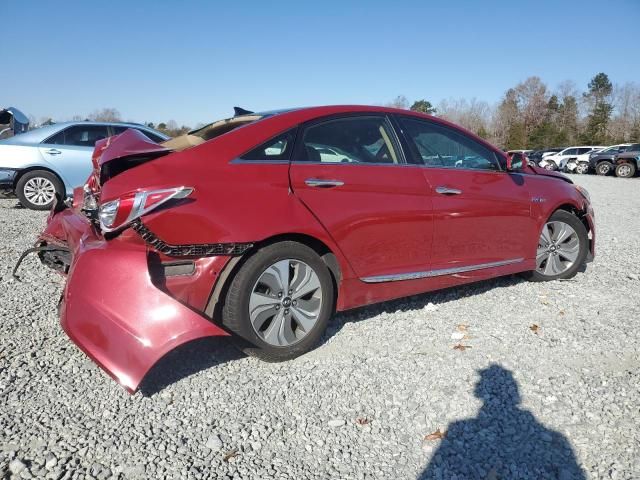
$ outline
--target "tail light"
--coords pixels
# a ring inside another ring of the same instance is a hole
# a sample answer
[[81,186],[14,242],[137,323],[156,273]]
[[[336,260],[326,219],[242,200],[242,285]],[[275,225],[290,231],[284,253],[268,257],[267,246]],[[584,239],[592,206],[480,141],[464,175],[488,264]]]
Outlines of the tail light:
[[177,187],[173,188],[157,190],[133,192],[117,199],[101,204],[99,211],[99,219],[101,228],[103,232],[111,232],[119,229],[131,223],[132,221],[153,210],[172,199],[180,199],[185,198],[193,192],[193,188],[189,187]]

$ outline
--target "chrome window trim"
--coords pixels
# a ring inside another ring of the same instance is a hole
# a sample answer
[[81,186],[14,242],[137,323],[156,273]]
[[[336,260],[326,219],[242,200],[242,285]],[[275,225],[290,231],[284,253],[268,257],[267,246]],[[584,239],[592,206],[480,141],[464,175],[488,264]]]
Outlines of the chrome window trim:
[[516,258],[507,260],[466,266],[442,269],[395,274],[381,275],[361,278],[361,281],[368,283],[378,283],[398,281],[410,280],[455,274],[496,267],[504,266],[522,262],[525,258]]
[[234,158],[229,164],[251,164],[272,165],[276,165],[289,164],[291,160],[273,160],[269,159],[261,160],[247,160],[239,158]]

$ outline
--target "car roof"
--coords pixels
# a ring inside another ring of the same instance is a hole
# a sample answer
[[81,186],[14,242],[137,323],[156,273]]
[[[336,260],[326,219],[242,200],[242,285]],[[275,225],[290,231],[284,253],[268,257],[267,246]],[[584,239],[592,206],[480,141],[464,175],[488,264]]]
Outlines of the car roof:
[[[2,140],[2,143],[9,144],[33,144],[40,143],[47,138],[68,127],[77,125],[118,126],[141,128],[155,132],[157,131],[142,124],[127,122],[107,122],[85,121],[66,121],[44,126],[14,136],[7,139]],[[164,137],[167,136],[158,131],[157,133]]]

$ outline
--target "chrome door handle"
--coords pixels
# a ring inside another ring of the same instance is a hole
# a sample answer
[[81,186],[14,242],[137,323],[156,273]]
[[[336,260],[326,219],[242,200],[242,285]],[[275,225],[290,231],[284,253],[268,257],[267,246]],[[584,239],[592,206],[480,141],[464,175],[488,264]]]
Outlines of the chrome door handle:
[[442,186],[438,186],[435,190],[438,194],[449,195],[458,195],[462,193],[462,191],[458,189],[455,189]]
[[51,155],[57,155],[63,153],[60,150],[51,148],[53,149],[46,150],[46,154],[47,153]]
[[327,188],[331,188],[345,185],[344,182],[337,180],[328,180],[313,178],[309,178],[305,180],[305,184],[310,187]]

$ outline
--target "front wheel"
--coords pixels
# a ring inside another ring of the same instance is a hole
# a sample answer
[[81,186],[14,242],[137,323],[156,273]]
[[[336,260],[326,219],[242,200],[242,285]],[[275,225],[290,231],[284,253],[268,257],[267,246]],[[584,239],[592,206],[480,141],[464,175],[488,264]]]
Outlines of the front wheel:
[[545,170],[552,171],[557,170],[557,167],[554,162],[550,161],[548,161],[548,162],[544,167]]
[[237,335],[241,349],[248,354],[269,361],[284,361],[304,354],[315,346],[325,330],[334,308],[334,287],[330,272],[320,257],[311,248],[296,242],[286,241],[267,246],[259,250],[245,262],[231,282],[222,312],[222,323]]
[[42,170],[35,170],[25,173],[18,181],[16,187],[16,194],[21,204],[25,207],[34,210],[47,210],[51,208],[54,202],[56,193],[64,198],[64,188],[62,183],[56,175],[48,171]]
[[615,176],[622,178],[630,178],[634,176],[636,171],[635,165],[631,163],[622,163],[617,165],[615,169]]
[[536,270],[529,272],[525,274],[530,281],[548,281],[560,279],[566,279],[574,277],[584,262],[588,253],[589,243],[587,230],[580,220],[574,215],[562,210],[558,210],[551,216],[543,226],[540,235],[536,255]]

